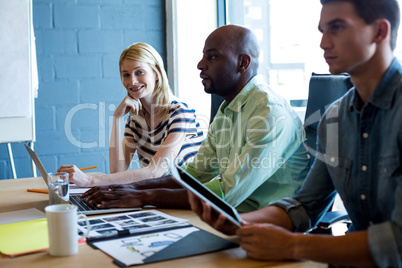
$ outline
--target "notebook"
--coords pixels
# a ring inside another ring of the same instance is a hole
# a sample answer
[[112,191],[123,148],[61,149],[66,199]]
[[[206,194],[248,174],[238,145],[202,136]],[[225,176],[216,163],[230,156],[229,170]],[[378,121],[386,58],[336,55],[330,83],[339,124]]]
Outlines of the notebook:
[[49,246],[48,238],[47,223],[46,217],[42,218],[36,219],[26,221],[16,222],[0,225],[0,252],[8,257],[14,257],[18,256],[46,250]]
[[[80,198],[81,193],[76,193],[74,194],[70,194],[69,199],[70,204],[76,205],[79,213],[82,213],[88,215],[112,213],[130,211],[137,210],[141,210],[141,208],[99,208],[94,205],[86,203],[83,199]],[[31,158],[34,162],[47,186],[48,184],[47,177],[47,173],[38,157],[34,151],[29,147],[25,145],[26,149],[28,152]],[[52,194],[51,189],[48,195]]]

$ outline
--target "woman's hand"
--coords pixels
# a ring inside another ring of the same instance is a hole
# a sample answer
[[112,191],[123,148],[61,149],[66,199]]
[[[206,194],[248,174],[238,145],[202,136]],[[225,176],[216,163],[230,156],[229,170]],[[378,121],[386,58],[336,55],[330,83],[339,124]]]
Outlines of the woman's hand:
[[77,186],[82,187],[88,187],[93,186],[91,182],[91,176],[89,176],[84,173],[74,165],[63,165],[56,171],[59,172],[65,172],[69,173],[69,182],[71,183],[75,183]]
[[142,110],[142,102],[141,104],[140,100],[134,99],[127,95],[116,109],[114,113],[114,116],[120,118],[124,116],[126,114],[130,112],[130,110],[131,110],[133,114],[138,115],[139,111]]

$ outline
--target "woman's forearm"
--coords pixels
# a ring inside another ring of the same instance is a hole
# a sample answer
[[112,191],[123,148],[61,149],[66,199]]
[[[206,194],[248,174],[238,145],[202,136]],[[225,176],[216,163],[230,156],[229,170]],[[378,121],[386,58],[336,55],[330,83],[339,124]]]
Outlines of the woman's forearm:
[[115,117],[114,115],[113,119],[111,136],[109,146],[109,158],[110,172],[113,173],[119,172],[127,170],[128,166],[127,164],[125,152],[123,151],[123,147],[121,139],[121,119],[123,118]]

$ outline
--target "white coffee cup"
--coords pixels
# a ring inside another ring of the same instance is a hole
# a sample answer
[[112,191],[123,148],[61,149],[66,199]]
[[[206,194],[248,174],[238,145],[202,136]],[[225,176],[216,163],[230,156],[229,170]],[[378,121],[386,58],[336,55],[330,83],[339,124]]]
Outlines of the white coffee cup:
[[[75,205],[65,204],[57,204],[53,205],[50,205],[45,208],[47,219],[48,226],[49,244],[49,251],[50,255],[55,256],[66,256],[73,255],[78,253],[78,240],[88,236],[90,229],[90,225],[87,217],[83,214],[77,214],[77,208]],[[78,236],[78,232],[77,221],[81,218],[85,218],[87,227],[87,232],[82,236]]]

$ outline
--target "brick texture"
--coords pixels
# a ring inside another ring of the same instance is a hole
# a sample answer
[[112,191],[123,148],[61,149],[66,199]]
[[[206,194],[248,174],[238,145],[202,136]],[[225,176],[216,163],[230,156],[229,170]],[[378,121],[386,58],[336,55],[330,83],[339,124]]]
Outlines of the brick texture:
[[[165,1],[160,0],[33,0],[33,20],[36,42],[39,78],[39,97],[35,99],[36,135],[35,149],[48,172],[53,172],[62,164],[75,164],[79,167],[96,165],[99,172],[109,173],[108,152],[111,120],[114,110],[126,94],[120,82],[118,67],[118,59],[122,50],[134,42],[146,42],[155,47],[165,60],[166,53]],[[32,176],[29,158],[22,144],[16,143],[12,145],[16,169],[18,178]],[[0,143],[0,179],[10,179],[12,175],[6,145]],[[130,168],[138,168],[138,163],[134,162]]]

